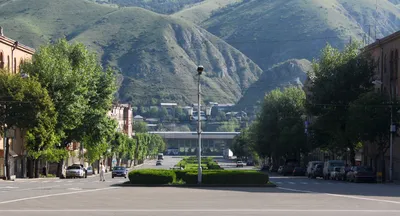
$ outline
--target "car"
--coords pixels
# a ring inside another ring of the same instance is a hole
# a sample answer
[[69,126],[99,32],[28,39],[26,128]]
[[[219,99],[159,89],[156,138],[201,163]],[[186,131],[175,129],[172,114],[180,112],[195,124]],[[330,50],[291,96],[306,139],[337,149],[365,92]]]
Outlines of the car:
[[86,177],[86,173],[83,167],[84,166],[77,165],[74,165],[67,167],[66,174],[66,178],[84,178]]
[[156,162],[156,166],[161,166],[162,164],[163,163],[159,160]]
[[87,167],[86,171],[87,169],[87,175],[93,175],[94,174],[93,169],[90,165],[89,167]]
[[117,177],[122,177],[127,178],[128,171],[125,167],[119,166],[115,166],[117,167],[113,167],[112,172],[112,178]]
[[241,161],[237,161],[236,166],[237,167],[244,167],[244,163]]

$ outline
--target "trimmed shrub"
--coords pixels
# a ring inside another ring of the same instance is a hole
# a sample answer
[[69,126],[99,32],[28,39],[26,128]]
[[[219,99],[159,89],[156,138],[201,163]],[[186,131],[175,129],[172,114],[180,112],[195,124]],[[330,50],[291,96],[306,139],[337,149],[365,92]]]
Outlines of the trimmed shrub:
[[142,169],[140,170],[134,170],[129,173],[129,177],[130,183],[135,184],[167,184],[175,182],[176,178],[176,173],[172,170],[149,169]]
[[[202,184],[220,184],[233,185],[237,185],[244,184],[242,185],[251,184],[255,184],[260,185],[267,184],[269,180],[268,174],[256,171],[250,170],[246,171],[228,170],[211,170],[203,172],[202,178]],[[187,172],[185,176],[181,179],[188,184],[193,184],[197,183],[197,172]]]

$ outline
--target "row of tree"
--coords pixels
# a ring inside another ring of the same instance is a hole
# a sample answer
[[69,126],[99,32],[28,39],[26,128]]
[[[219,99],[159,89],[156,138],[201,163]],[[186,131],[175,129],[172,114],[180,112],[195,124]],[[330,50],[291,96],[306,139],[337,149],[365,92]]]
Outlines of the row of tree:
[[[132,153],[138,153],[143,160],[143,154],[151,155],[162,148],[161,137],[152,137],[151,143],[145,134],[139,134],[139,145],[130,139],[116,132],[117,122],[107,115],[113,104],[116,92],[116,74],[109,68],[104,71],[95,54],[88,51],[82,43],[69,44],[64,38],[55,43],[43,46],[34,54],[31,61],[27,61],[20,66],[20,71],[24,76],[13,74],[7,71],[0,71],[0,127],[5,131],[14,128],[20,128],[25,138],[25,148],[28,155],[28,177],[39,176],[38,166],[41,159],[51,162],[59,162],[58,175],[62,172],[63,161],[68,157],[67,146],[74,142],[83,143],[88,152],[89,163],[98,160],[111,149],[111,153],[118,153],[122,157],[133,159]],[[133,148],[140,149],[133,152]],[[9,163],[7,170],[9,174]]]
[[340,51],[328,45],[323,49],[319,60],[314,60],[312,70],[308,73],[309,79],[305,91],[297,87],[291,87],[284,89],[277,89],[267,94],[264,99],[261,112],[255,122],[234,139],[233,152],[238,156],[258,156],[262,158],[272,158],[274,162],[283,159],[300,159],[300,156],[309,153],[317,148],[328,152],[334,155],[340,155],[349,154],[351,162],[355,164],[355,152],[368,142],[376,144],[378,150],[376,156],[382,155],[387,149],[389,136],[390,117],[391,113],[397,118],[397,106],[390,106],[395,103],[385,91],[376,91],[373,82],[376,65],[368,53],[361,53],[357,43],[347,45],[344,50]]

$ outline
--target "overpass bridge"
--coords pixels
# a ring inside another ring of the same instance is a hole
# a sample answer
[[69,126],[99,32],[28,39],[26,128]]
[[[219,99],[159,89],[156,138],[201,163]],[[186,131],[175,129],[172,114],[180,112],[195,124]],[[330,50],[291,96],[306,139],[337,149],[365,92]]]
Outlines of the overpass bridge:
[[[198,142],[198,136],[197,132],[178,132],[174,131],[168,132],[163,132],[156,131],[154,132],[148,132],[151,134],[156,134],[161,136],[165,141],[168,149],[173,149],[179,152],[180,155],[192,155],[196,154],[197,150]],[[232,145],[233,138],[241,132],[202,132],[202,154],[207,155],[222,155],[224,148]]]

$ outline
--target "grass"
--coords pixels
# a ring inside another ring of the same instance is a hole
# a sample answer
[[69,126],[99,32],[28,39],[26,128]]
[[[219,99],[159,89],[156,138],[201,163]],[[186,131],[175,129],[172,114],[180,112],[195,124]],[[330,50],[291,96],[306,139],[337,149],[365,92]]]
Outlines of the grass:
[[143,9],[135,7],[120,8],[110,5],[96,3],[84,0],[16,0],[0,6],[0,25],[4,27],[6,36],[17,39],[22,43],[37,48],[42,44],[65,35],[68,40],[82,42],[98,53],[104,65],[110,65],[121,71],[125,78],[121,85],[119,97],[122,102],[130,102],[143,105],[150,103],[153,98],[163,101],[171,101],[183,104],[189,104],[197,101],[197,96],[194,91],[196,84],[195,73],[196,65],[201,64],[206,65],[203,81],[204,85],[204,100],[212,99],[222,103],[231,103],[239,100],[245,87],[256,81],[262,70],[248,58],[237,50],[223,41],[197,26],[189,22],[169,16],[162,15]]

